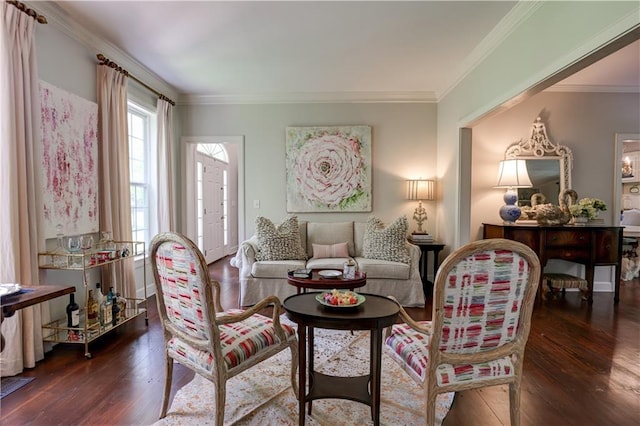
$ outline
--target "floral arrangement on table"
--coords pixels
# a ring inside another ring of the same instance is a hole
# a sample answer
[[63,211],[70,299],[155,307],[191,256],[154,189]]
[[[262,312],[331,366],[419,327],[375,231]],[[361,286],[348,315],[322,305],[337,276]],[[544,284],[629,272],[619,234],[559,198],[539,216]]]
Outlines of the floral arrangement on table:
[[583,217],[589,219],[594,219],[598,217],[599,211],[606,211],[607,207],[605,203],[601,200],[596,198],[582,198],[575,204],[569,206],[569,211],[573,217]]

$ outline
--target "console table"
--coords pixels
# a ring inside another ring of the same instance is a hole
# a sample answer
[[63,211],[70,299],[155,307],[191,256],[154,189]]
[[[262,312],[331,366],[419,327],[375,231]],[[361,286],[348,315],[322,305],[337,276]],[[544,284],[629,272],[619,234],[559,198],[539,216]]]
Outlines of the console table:
[[593,283],[595,266],[604,265],[610,265],[615,267],[615,284],[614,303],[618,304],[619,300],[623,227],[613,226],[573,226],[569,225],[559,226],[543,226],[535,224],[523,224],[505,225],[489,224],[483,223],[483,238],[503,238],[518,241],[530,247],[538,256],[542,267],[544,267],[549,259],[559,259],[579,263],[586,266],[586,279],[588,283],[588,303],[593,304]]
[[[75,287],[66,285],[39,285],[23,287],[21,291],[17,293],[0,297],[2,310],[0,312],[0,325],[5,318],[12,317],[15,313],[18,310],[59,297],[63,295],[75,292]],[[4,339],[0,333],[0,353],[4,348]]]

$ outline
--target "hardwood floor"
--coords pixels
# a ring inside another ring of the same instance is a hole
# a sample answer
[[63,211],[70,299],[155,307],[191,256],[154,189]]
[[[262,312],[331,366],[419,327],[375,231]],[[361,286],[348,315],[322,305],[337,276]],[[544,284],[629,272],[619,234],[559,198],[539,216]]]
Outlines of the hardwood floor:
[[[595,293],[592,307],[581,301],[578,293],[569,293],[562,299],[547,301],[534,310],[532,327],[525,356],[521,403],[521,425],[640,425],[640,279],[621,284],[621,302],[614,307],[612,293]],[[151,424],[157,420],[161,403],[164,380],[162,334],[155,307],[155,298],[150,298],[149,326],[141,317],[91,344],[92,360],[85,359],[82,345],[58,345],[33,369],[26,370],[21,376],[37,377],[33,382],[0,400],[0,424],[5,425],[53,425],[82,424],[109,425]],[[444,426],[486,426],[510,424],[507,386],[498,386],[459,393],[445,421]],[[210,270],[214,278],[220,281],[224,290],[223,307],[229,308],[237,306],[237,269],[230,266],[228,257],[211,265]],[[172,390],[172,397],[178,389],[192,379],[193,373],[176,364]],[[424,309],[409,309],[414,319],[429,319],[431,314],[430,306]],[[298,419],[291,419],[291,424],[296,424]]]

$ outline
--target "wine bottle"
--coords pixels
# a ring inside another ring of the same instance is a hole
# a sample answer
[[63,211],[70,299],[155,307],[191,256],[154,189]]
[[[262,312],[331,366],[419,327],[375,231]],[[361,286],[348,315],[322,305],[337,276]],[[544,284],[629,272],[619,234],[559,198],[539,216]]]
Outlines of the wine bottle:
[[96,300],[94,299],[92,290],[89,290],[89,293],[87,305],[87,321],[88,325],[94,325],[98,320],[99,310],[99,306]]
[[126,306],[127,302],[126,298],[122,297],[120,293],[116,293],[116,297],[115,300],[116,300],[119,307],[119,320],[123,320],[126,319]]
[[117,324],[119,317],[120,308],[115,297],[113,297],[111,302],[112,314],[112,325],[114,326]]
[[95,286],[94,297],[96,301],[98,308],[98,316],[97,321],[102,325],[104,325],[102,319],[102,305],[105,297],[104,296],[102,292],[101,285],[98,281]]
[[67,320],[67,327],[79,327],[80,317],[80,312],[79,305],[75,301],[74,297],[74,293],[70,293],[70,303],[66,306]]
[[109,301],[105,298],[102,303],[100,313],[100,318],[101,324],[104,328],[105,327],[112,324],[112,309],[111,302]]

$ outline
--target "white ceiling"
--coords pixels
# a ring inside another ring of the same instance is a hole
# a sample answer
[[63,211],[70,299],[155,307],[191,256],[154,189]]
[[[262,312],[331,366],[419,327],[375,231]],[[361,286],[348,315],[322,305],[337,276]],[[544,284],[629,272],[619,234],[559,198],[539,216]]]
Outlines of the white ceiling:
[[[286,94],[319,99],[337,98],[341,94],[366,94],[373,97],[437,101],[492,48],[491,43],[505,34],[517,14],[532,6],[514,1],[432,1],[390,2],[366,1],[337,2],[205,1],[192,2],[168,1],[64,1],[56,3],[69,17],[102,39],[117,47],[172,86],[182,99],[205,97],[212,99],[282,96]],[[612,73],[610,65],[600,65],[561,82],[574,88],[594,84],[601,86],[640,86],[640,43],[624,49],[629,55],[613,64],[617,71]]]

